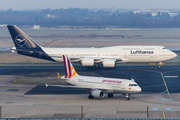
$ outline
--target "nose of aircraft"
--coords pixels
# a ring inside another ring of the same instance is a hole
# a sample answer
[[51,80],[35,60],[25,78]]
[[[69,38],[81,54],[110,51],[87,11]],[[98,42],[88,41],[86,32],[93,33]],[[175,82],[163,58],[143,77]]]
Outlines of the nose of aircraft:
[[177,57],[177,54],[173,52],[173,56],[174,58]]
[[139,92],[143,91],[142,90],[139,86],[136,91]]
[[177,54],[170,50],[169,51],[172,57],[173,58],[177,57]]

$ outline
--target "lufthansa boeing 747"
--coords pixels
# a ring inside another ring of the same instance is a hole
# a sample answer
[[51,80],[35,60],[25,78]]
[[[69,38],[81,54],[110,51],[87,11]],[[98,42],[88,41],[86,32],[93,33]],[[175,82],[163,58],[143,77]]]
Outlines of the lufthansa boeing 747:
[[138,63],[148,62],[146,63],[159,62],[161,66],[162,61],[166,61],[175,58],[177,55],[173,52],[167,49],[163,46],[114,46],[110,47],[94,48],[54,48],[42,47],[39,45],[32,39],[15,25],[9,25],[7,26],[15,45],[16,46],[12,48],[12,51],[16,51],[19,54],[38,58],[57,62],[63,62],[62,54],[63,55],[68,55],[70,60],[73,62],[78,62],[82,64],[82,66],[97,67],[101,66],[106,67],[113,67],[118,63]]

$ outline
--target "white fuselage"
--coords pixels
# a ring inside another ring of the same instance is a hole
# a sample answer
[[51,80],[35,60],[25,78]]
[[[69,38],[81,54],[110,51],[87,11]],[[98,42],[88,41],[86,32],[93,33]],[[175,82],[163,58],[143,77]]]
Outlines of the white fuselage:
[[92,48],[52,48],[42,47],[39,45],[26,34],[16,26],[12,25],[7,26],[15,45],[16,46],[11,49],[13,53],[15,51],[19,53],[17,54],[25,55],[37,58],[53,61],[59,62],[63,62],[62,54],[63,55],[68,55],[69,59],[73,62],[78,62],[82,64],[82,66],[93,67],[91,66],[99,68],[102,64],[103,67],[114,67],[116,63],[137,62],[161,62],[169,60],[175,58],[177,55],[171,51],[162,46],[114,46],[110,47]]
[[[75,76],[67,80],[66,81],[75,86],[80,86],[94,89],[99,88],[101,88],[103,91],[103,87],[105,91],[103,92],[108,93],[118,93],[125,94],[130,93],[128,94],[133,94],[141,92],[141,88],[137,85],[138,84],[132,80],[120,79],[109,78],[99,77],[80,76]],[[132,85],[136,85],[137,86],[134,86]]]
[[93,62],[96,63],[101,63],[105,60],[114,60],[115,63],[137,62],[160,62],[169,60],[175,58],[177,55],[173,52],[169,50],[162,46],[113,46],[115,47],[111,47],[93,48],[46,48],[42,47],[43,50],[53,59],[58,62],[63,62],[62,55],[68,55],[72,62],[81,62],[84,58],[93,59]]

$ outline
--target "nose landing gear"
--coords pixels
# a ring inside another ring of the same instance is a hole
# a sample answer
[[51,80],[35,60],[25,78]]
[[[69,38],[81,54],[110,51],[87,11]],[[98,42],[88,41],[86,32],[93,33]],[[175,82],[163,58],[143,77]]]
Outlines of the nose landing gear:
[[129,95],[130,96],[127,92],[126,96],[127,100],[131,100],[130,99]]
[[159,70],[163,64],[164,66],[164,62],[159,62],[158,65]]

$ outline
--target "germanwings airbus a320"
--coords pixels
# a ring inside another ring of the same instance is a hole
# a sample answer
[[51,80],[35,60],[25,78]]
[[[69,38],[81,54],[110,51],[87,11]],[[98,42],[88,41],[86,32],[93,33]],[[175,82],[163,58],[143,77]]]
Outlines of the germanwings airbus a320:
[[100,77],[80,76],[77,74],[75,70],[70,61],[66,55],[63,55],[63,58],[65,70],[66,76],[63,76],[60,78],[75,86],[59,85],[48,85],[46,82],[46,87],[50,86],[63,87],[80,88],[86,89],[89,93],[90,91],[89,99],[98,98],[102,98],[106,95],[104,94],[108,94],[108,97],[113,97],[113,93],[117,93],[122,94],[126,96],[128,101],[130,98],[128,97],[132,94],[136,94],[142,91],[141,90],[141,89],[136,82],[132,79],[133,80],[121,79],[108,78]]
[[26,34],[16,26],[12,25],[7,25],[8,28],[15,45],[16,46],[12,48],[12,51],[16,51],[19,54],[38,58],[53,61],[59,62],[63,62],[62,54],[63,55],[68,55],[71,62],[78,62],[82,64],[82,66],[97,67],[101,66],[106,67],[113,67],[118,63],[125,63],[129,62],[134,63],[141,62],[139,63],[146,62],[150,63],[153,62],[159,62],[160,64],[164,61],[166,61],[175,58],[177,55],[173,52],[169,50],[162,46],[114,46],[110,47],[94,48],[52,48],[42,47],[39,45]]

